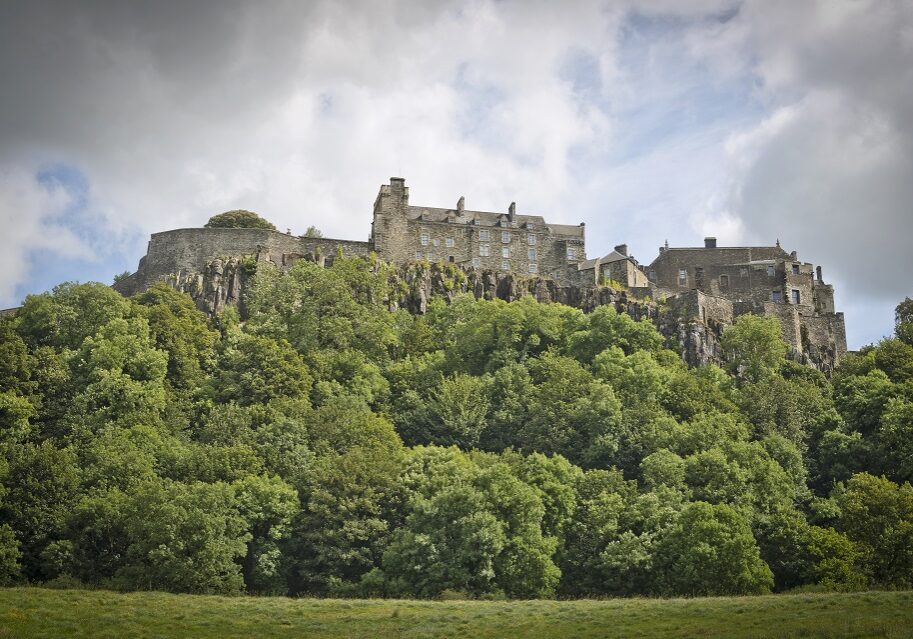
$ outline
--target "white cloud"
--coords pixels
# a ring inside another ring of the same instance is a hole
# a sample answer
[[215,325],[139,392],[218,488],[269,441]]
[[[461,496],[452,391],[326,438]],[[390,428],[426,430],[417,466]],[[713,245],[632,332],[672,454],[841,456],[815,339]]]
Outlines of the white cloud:
[[30,268],[41,268],[40,264],[32,264],[32,254],[36,251],[46,250],[63,257],[77,257],[91,259],[92,253],[89,247],[70,230],[61,225],[61,218],[73,202],[72,194],[65,188],[54,183],[42,184],[36,180],[34,174],[16,168],[0,167],[0,262],[0,306],[5,307],[13,305],[15,286],[26,278]]

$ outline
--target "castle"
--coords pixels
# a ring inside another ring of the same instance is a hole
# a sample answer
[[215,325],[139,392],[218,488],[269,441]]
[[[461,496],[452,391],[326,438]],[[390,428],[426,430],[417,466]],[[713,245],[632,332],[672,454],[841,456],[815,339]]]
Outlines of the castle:
[[[395,177],[380,187],[374,206],[370,238],[363,242],[291,235],[264,229],[228,228],[180,229],[153,234],[136,273],[118,281],[114,288],[131,295],[162,279],[193,294],[205,311],[217,311],[223,304],[240,302],[242,286],[240,260],[253,258],[285,269],[301,258],[328,264],[338,252],[347,257],[373,255],[399,266],[422,261],[453,264],[473,274],[485,274],[474,292],[480,295],[505,297],[503,290],[518,291],[517,285],[499,288],[498,281],[525,279],[537,283],[526,288],[543,301],[564,301],[587,307],[608,298],[624,311],[636,300],[636,306],[664,303],[680,319],[676,332],[686,360],[696,364],[719,360],[718,336],[737,316],[748,313],[778,318],[795,358],[829,372],[847,350],[843,314],[835,312],[833,287],[823,282],[820,267],[799,261],[796,252],[788,253],[778,245],[765,247],[717,247],[715,238],[706,238],[703,248],[659,248],[659,255],[647,267],[636,262],[623,243],[602,258],[586,259],[585,226],[548,223],[543,217],[517,214],[514,202],[502,213],[467,210],[462,196],[453,209],[411,205],[405,179]],[[594,294],[607,286],[623,291],[622,298]],[[637,315],[659,317],[658,312],[640,310]],[[696,339],[699,347],[683,345]],[[687,324],[704,330],[681,329]]]

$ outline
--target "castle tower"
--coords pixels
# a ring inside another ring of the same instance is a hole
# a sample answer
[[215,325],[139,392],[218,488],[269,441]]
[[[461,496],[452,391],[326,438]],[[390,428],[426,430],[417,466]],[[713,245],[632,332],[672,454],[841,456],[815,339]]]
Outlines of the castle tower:
[[386,261],[395,261],[401,263],[407,261],[407,215],[409,203],[409,194],[404,178],[390,177],[390,184],[381,186],[374,205],[371,240],[375,251],[380,258]]

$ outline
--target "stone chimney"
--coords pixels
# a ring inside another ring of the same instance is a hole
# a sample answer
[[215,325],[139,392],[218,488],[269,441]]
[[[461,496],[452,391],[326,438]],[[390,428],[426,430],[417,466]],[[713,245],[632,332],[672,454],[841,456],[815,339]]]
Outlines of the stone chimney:
[[717,241],[716,237],[704,237],[704,244],[705,248],[717,248]]
[[823,283],[822,274],[822,267],[817,265],[816,270],[816,274],[817,280],[819,283]]
[[461,196],[458,201],[457,204],[456,208],[457,212],[462,214],[464,212],[465,206],[465,197]]
[[620,254],[626,256],[628,256],[628,248],[627,244],[626,244],[615,245],[614,250]]
[[511,202],[509,206],[508,212],[508,216],[512,221],[514,217],[516,212],[516,206],[515,202]]

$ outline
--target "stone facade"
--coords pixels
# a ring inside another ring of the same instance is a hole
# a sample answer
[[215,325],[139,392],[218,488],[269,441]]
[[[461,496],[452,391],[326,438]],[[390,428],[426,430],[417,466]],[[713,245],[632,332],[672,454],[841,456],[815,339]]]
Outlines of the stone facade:
[[453,209],[410,205],[408,188],[402,178],[393,178],[377,192],[369,241],[364,242],[299,236],[269,230],[208,228],[180,229],[153,234],[136,273],[115,283],[115,289],[129,296],[160,280],[190,294],[204,311],[214,314],[229,304],[242,305],[247,261],[270,263],[285,269],[301,258],[328,266],[338,253],[347,257],[375,255],[398,266],[409,293],[401,299],[387,300],[391,308],[404,307],[421,314],[431,294],[438,294],[433,281],[422,280],[415,273],[440,273],[440,264],[451,263],[467,273],[466,290],[481,298],[513,299],[529,294],[542,302],[556,301],[587,310],[608,302],[636,317],[651,319],[688,362],[696,365],[720,361],[719,336],[739,315],[750,313],[778,318],[794,358],[830,372],[847,349],[843,313],[835,313],[833,287],[823,282],[820,271],[777,245],[770,247],[718,247],[712,237],[700,248],[660,248],[659,255],[647,268],[637,263],[622,243],[602,258],[586,259],[585,226],[553,224],[539,216],[518,214],[513,203],[502,213],[468,210],[462,196]]
[[375,202],[371,241],[380,259],[399,264],[422,260],[454,263],[462,267],[489,270],[502,273],[511,272],[546,276],[562,282],[569,281],[574,265],[586,259],[584,225],[573,226],[547,223],[541,216],[517,214],[514,202],[502,213],[467,210],[463,196],[452,209],[409,205],[409,191],[402,178],[391,178],[390,184],[382,186]]
[[784,338],[791,345],[793,357],[801,361],[811,362],[823,370],[831,371],[847,349],[843,314],[835,312],[833,287],[823,282],[821,268],[799,260],[796,251],[788,253],[779,245],[764,247],[717,247],[715,238],[706,238],[704,248],[660,248],[658,257],[645,269],[655,295],[672,300],[680,308],[688,308],[694,319],[705,324],[730,325],[739,315],[752,314],[778,318]]

